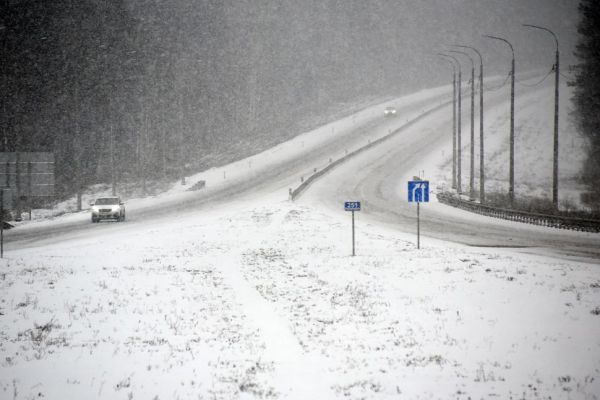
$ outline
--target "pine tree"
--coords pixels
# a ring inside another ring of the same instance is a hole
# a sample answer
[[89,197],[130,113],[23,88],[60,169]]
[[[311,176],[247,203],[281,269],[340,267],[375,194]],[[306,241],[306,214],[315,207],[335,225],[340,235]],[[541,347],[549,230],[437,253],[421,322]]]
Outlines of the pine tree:
[[575,112],[577,124],[580,131],[589,141],[587,158],[584,167],[583,179],[589,188],[589,192],[581,199],[595,209],[600,208],[600,3],[596,0],[581,0],[579,5],[580,21],[578,28],[579,38],[575,54],[579,61],[575,68],[575,79],[571,84],[575,86],[574,94]]

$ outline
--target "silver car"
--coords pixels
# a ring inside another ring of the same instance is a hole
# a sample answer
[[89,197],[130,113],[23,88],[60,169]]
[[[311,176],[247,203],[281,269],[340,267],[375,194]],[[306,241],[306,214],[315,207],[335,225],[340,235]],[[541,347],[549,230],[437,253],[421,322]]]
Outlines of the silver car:
[[103,219],[115,220],[118,222],[124,221],[126,216],[125,211],[125,206],[119,197],[103,197],[95,200],[91,205],[91,220],[93,224]]

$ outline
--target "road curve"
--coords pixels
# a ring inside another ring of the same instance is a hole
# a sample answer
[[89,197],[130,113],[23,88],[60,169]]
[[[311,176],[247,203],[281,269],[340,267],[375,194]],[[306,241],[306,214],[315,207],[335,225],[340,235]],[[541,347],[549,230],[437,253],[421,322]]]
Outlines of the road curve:
[[[327,208],[339,212],[344,201],[363,201],[362,218],[378,224],[385,224],[403,232],[416,233],[416,206],[408,203],[406,191],[407,181],[431,163],[432,155],[451,152],[451,107],[445,107],[408,126],[384,144],[368,150],[347,161],[312,184],[310,188],[298,201]],[[421,232],[423,236],[474,246],[487,247],[512,247],[521,252],[546,255],[551,254],[562,258],[585,259],[596,263],[600,256],[600,234],[568,231],[530,225],[481,216],[440,204],[435,201],[421,207]],[[492,95],[486,101],[486,107],[508,107],[501,97]],[[468,142],[468,122],[463,124],[463,145]],[[467,187],[469,171],[463,171],[463,188]],[[527,94],[535,97],[535,89],[531,89]],[[535,108],[535,100],[529,105]]]
[[127,220],[124,224],[106,223],[90,224],[89,213],[80,213],[49,221],[36,222],[23,225],[5,232],[4,238],[7,250],[36,246],[42,242],[46,244],[74,238],[98,234],[109,234],[115,231],[140,227],[163,220],[185,217],[187,213],[210,209],[217,205],[221,206],[249,195],[255,196],[261,193],[271,193],[275,190],[280,190],[283,198],[287,197],[287,189],[297,185],[301,176],[308,176],[316,166],[320,169],[328,164],[330,160],[340,158],[346,150],[351,152],[417,118],[429,109],[440,107],[450,94],[450,89],[426,91],[421,94],[407,96],[394,102],[403,118],[383,118],[383,107],[375,106],[357,113],[358,118],[356,124],[353,116],[330,124],[333,129],[344,127],[344,133],[320,141],[318,146],[294,153],[285,159],[261,168],[257,165],[253,172],[217,185],[208,182],[207,188],[196,192],[189,192],[157,201],[127,202]]

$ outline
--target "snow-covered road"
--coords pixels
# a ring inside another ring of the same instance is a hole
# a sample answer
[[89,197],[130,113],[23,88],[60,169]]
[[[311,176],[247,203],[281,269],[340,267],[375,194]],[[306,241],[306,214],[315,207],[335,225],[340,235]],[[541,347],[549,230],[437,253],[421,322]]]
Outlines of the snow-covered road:
[[[245,198],[260,196],[265,193],[279,192],[283,199],[287,197],[289,188],[296,186],[316,169],[321,169],[334,160],[396,130],[401,126],[419,118],[429,110],[436,109],[449,100],[450,91],[448,87],[428,90],[364,110],[314,130],[259,154],[226,166],[209,170],[189,178],[187,186],[177,185],[170,191],[158,196],[127,201],[127,224],[152,224],[165,219],[175,219],[197,210],[221,207],[232,201],[241,201]],[[90,224],[88,211],[50,220],[43,220],[23,224],[16,229],[5,232],[5,239],[8,248],[20,248],[72,238],[131,229],[113,224]],[[398,108],[401,117],[384,119],[382,108],[390,103]],[[194,192],[186,191],[195,181],[206,180],[206,189]]]
[[[343,201],[363,201],[363,209],[361,213],[373,223],[386,224],[402,231],[416,234],[416,205],[407,203],[407,182],[424,172],[423,179],[429,179],[431,188],[434,193],[446,183],[438,180],[442,174],[439,170],[451,168],[447,161],[451,151],[451,133],[452,121],[451,106],[447,106],[408,126],[381,146],[373,148],[351,159],[318,180],[301,198],[301,203],[319,207],[324,205],[333,210],[343,214]],[[495,219],[455,209],[438,203],[433,195],[430,203],[421,207],[421,232],[423,236],[462,243],[477,247],[511,247],[523,252],[541,254],[552,254],[563,257],[588,257],[600,260],[600,234],[566,231]],[[546,87],[522,93],[518,103],[519,123],[526,125],[528,119],[535,118],[540,106],[536,99],[545,95]],[[492,122],[485,127],[488,132],[498,130],[496,115],[505,113],[507,103],[505,94],[492,93],[486,100],[487,112]],[[463,122],[463,190],[468,191],[469,175],[468,162],[469,124]],[[532,168],[527,164],[522,164],[522,168]],[[474,126],[479,126],[477,118]],[[475,190],[479,190],[476,182]],[[477,167],[475,173],[478,178]]]

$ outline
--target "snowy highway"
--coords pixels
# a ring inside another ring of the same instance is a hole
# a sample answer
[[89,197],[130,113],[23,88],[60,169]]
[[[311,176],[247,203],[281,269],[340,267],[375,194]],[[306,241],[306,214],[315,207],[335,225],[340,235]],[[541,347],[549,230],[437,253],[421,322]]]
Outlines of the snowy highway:
[[[185,217],[187,213],[226,207],[230,201],[243,202],[246,197],[259,197],[263,194],[279,193],[283,198],[287,198],[289,188],[293,188],[316,169],[321,169],[331,161],[343,156],[349,151],[358,149],[377,139],[390,134],[401,126],[422,118],[423,113],[448,103],[448,88],[441,88],[412,95],[390,102],[399,109],[400,118],[383,118],[382,106],[371,107],[338,121],[333,122],[260,154],[224,167],[210,170],[188,179],[188,186],[179,186],[178,191],[160,196],[126,201],[127,217],[126,226],[112,223],[91,224],[88,211],[49,220],[23,224],[5,233],[5,240],[9,249],[57,242],[66,239],[133,229],[132,224],[142,230],[144,225],[151,225],[160,221]],[[199,179],[206,179],[207,187],[199,191],[187,192],[187,188]]]
[[[277,193],[284,199],[289,189],[297,186],[301,180],[347,153],[358,149],[377,139],[388,136],[386,140],[336,167],[311,185],[299,201],[327,206],[330,210],[339,211],[344,201],[359,200],[364,202],[362,215],[376,223],[388,225],[405,232],[416,232],[415,206],[406,202],[406,182],[422,171],[431,180],[433,193],[437,190],[436,178],[441,167],[450,168],[448,162],[442,167],[442,161],[448,159],[451,146],[451,104],[448,100],[448,88],[439,88],[386,103],[397,106],[399,117],[383,118],[382,106],[375,106],[315,130],[253,157],[254,161],[242,160],[235,164],[210,171],[207,188],[196,192],[184,192],[133,201],[127,204],[127,223],[123,226],[114,223],[90,224],[87,212],[53,220],[23,225],[5,234],[8,250],[102,233],[138,229],[166,220],[184,218],[187,213],[216,208],[225,209],[231,201],[243,204],[245,197],[258,198],[262,194]],[[600,235],[551,229],[483,217],[439,204],[432,196],[432,202],[422,207],[421,230],[423,236],[481,247],[510,247],[526,252],[559,255],[563,257],[583,257],[600,258]],[[469,137],[468,110],[463,105],[463,189],[468,191],[468,149]],[[485,99],[489,114],[503,114],[508,104],[505,94],[490,92]],[[535,99],[539,93],[530,89],[522,97],[522,108],[518,110],[521,119],[535,115],[538,105]],[[465,95],[463,103],[469,104]]]
[[447,205],[457,199],[485,203],[494,215],[557,226],[594,229],[598,220],[598,108],[596,39],[600,2],[592,0],[468,1],[195,1],[55,1],[9,1],[0,23],[4,58],[0,120],[2,202],[4,209],[0,264],[0,400],[45,399],[131,400],[416,400],[537,399],[600,400],[600,234],[535,225],[475,214],[486,206],[458,203],[473,213]]
[[[442,154],[448,154],[451,148],[450,142],[452,121],[451,107],[445,107],[403,130],[384,145],[372,149],[350,160],[315,183],[301,200],[310,205],[321,204],[339,212],[344,201],[355,200],[363,201],[362,215],[372,223],[388,225],[405,232],[416,233],[416,205],[407,203],[407,182],[424,171],[423,179],[431,179],[432,191],[436,192],[438,171],[443,159]],[[434,194],[430,203],[421,206],[421,234],[428,237],[480,247],[511,247],[523,252],[542,254],[552,254],[563,257],[581,257],[600,258],[600,235],[547,228],[481,216],[437,203]],[[468,163],[469,125],[466,121],[469,114],[463,109],[463,162],[462,183],[464,192],[468,194],[469,174]],[[539,107],[535,97],[541,95],[535,90],[523,95],[522,106],[518,111],[521,120],[534,117]],[[506,99],[496,94],[485,99],[488,113],[503,112],[508,106]],[[478,117],[475,121],[476,142],[478,147]],[[450,168],[451,164],[445,163],[444,168]],[[480,170],[476,167],[475,172],[477,177]],[[479,160],[476,152],[476,166]],[[475,190],[479,189],[476,183]]]
[[[597,266],[597,235],[557,231],[473,216],[433,202],[422,207],[424,237],[419,251],[414,244],[414,209],[405,204],[405,181],[422,169],[435,185],[439,160],[446,159],[450,145],[447,87],[418,93],[391,102],[400,112],[400,118],[383,118],[381,104],[308,133],[247,159],[189,177],[187,186],[175,185],[170,192],[154,197],[127,200],[127,222],[90,224],[88,211],[28,222],[6,233],[8,242],[0,278],[0,358],[0,396],[103,399],[126,398],[303,399],[390,398],[509,398],[517,392],[527,398],[556,398],[567,390],[585,395],[598,393],[600,275]],[[310,185],[297,201],[288,201],[288,190],[330,162],[394,132],[389,138],[344,162]],[[364,209],[357,215],[357,255],[350,257],[349,216],[341,211],[343,200],[362,200]],[[186,189],[200,179],[207,181],[207,188],[193,193]],[[507,106],[499,97],[498,108]]]

